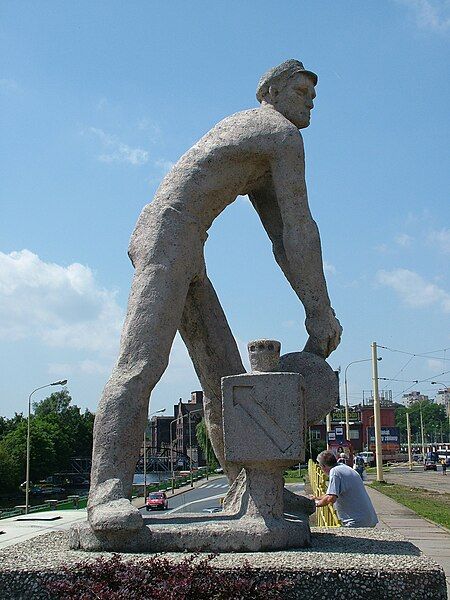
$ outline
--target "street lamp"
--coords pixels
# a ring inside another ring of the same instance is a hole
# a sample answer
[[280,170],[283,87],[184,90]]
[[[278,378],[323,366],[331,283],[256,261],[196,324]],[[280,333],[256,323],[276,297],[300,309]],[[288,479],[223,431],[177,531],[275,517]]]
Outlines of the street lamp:
[[189,411],[188,415],[188,419],[189,441],[189,449],[190,471],[190,483],[191,489],[193,486],[193,479],[192,458],[192,442],[191,421],[191,414],[197,413],[199,412],[203,412],[203,408],[199,409],[197,409],[193,411]]
[[[144,502],[146,502],[147,494],[147,485],[146,481],[147,471],[147,451],[146,453],[147,448],[146,441],[147,422],[146,422],[144,430],[143,443],[143,468],[144,484],[143,488]],[[157,414],[165,412],[166,408],[164,408],[150,414],[148,418],[149,418]]]
[[30,435],[31,413],[31,398],[34,393],[39,390],[43,389],[47,387],[59,385],[63,386],[67,384],[67,380],[65,379],[48,384],[39,387],[33,390],[29,396],[28,401],[28,409],[27,432],[26,461],[26,489],[25,510],[25,514],[28,514],[29,510],[29,501],[30,467],[30,441],[31,437]]
[[178,417],[171,421],[169,425],[170,445],[170,454],[171,476],[171,482],[172,494],[174,494],[174,481],[175,477],[174,472],[173,448],[173,446],[172,425],[178,421]]
[[[174,470],[173,447],[172,424],[179,421],[179,416],[170,422],[170,448],[171,452],[170,456],[171,460],[172,489],[172,495],[174,492],[174,487],[175,477]],[[188,416],[189,420],[189,433],[190,455],[189,457],[190,461],[191,488],[193,486],[192,473],[192,447],[191,430],[191,426],[190,415],[196,412],[200,412],[204,409],[199,409],[194,411],[190,411],[186,414],[181,416],[181,421]]]
[[[346,433],[346,439],[350,442],[350,430],[349,413],[348,392],[348,388],[347,371],[350,366],[354,364],[365,362],[369,362],[373,359],[362,359],[360,360],[353,361],[346,366],[344,373],[345,397],[345,411]],[[377,358],[378,361],[382,360],[382,356]]]

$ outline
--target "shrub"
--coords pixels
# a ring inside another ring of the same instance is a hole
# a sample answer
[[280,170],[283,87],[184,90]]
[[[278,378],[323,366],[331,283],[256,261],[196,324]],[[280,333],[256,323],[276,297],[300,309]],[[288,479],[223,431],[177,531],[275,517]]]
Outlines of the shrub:
[[275,600],[284,596],[284,592],[292,585],[288,580],[272,575],[269,580],[260,570],[250,567],[249,563],[231,572],[213,568],[210,564],[215,555],[199,560],[194,554],[178,563],[173,563],[159,556],[155,556],[145,561],[126,561],[116,554],[111,558],[99,558],[92,562],[83,562],[71,567],[65,567],[60,576],[45,585],[52,599],[77,600],[139,600],[146,598],[157,600]]

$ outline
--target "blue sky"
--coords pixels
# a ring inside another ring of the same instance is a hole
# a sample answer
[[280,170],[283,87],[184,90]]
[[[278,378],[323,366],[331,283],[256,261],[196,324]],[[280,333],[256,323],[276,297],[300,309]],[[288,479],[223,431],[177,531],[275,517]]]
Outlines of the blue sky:
[[[173,163],[216,122],[234,112],[256,106],[255,87],[262,72],[288,58],[297,58],[320,76],[311,126],[304,133],[310,206],[320,228],[330,297],[345,330],[340,348],[328,359],[334,369],[370,356],[370,343],[374,340],[392,350],[381,350],[380,376],[402,380],[384,382],[398,400],[407,387],[435,396],[431,379],[450,384],[450,338],[449,77],[450,2],[446,0],[322,1],[173,2],[2,2],[0,25],[1,178],[0,261],[0,415],[25,410],[28,394],[35,387],[65,376],[75,403],[94,410],[115,357],[133,269],[126,254],[129,237],[142,207],[150,201],[161,179]],[[282,341],[282,352],[301,350],[306,340],[303,309],[274,262],[269,242],[248,200],[240,197],[213,223],[206,249],[208,269],[243,353],[248,339],[271,336]],[[170,406],[199,386],[181,341],[176,338],[169,367],[152,396],[151,411]],[[371,386],[369,362],[348,368],[350,401],[355,404]],[[391,351],[400,350],[424,356],[416,357]]]

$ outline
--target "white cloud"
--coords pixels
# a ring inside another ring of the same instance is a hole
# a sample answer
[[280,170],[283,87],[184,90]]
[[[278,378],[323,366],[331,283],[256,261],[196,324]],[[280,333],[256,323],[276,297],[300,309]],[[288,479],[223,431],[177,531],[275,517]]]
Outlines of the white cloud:
[[[66,267],[42,261],[37,255],[27,250],[6,254],[0,252],[0,339],[15,340],[30,338],[37,338],[46,345],[56,347],[91,351],[103,357],[111,354],[117,347],[123,316],[122,311],[115,299],[115,293],[100,287],[89,267],[76,263]],[[84,370],[90,368],[86,362]]]
[[390,250],[388,245],[386,243],[382,243],[374,247],[375,251],[379,253],[380,254],[388,254]]
[[57,377],[65,376],[63,377],[86,375],[102,376],[109,375],[112,369],[112,364],[105,362],[90,360],[85,360],[81,361],[76,361],[69,363],[50,363],[48,366],[48,374]]
[[392,288],[400,297],[404,304],[414,308],[421,308],[433,305],[438,305],[445,312],[450,312],[450,294],[433,283],[428,282],[415,272],[405,269],[395,269],[391,271],[380,270],[377,274],[377,281],[382,285]]
[[89,133],[99,139],[103,147],[107,151],[97,156],[100,161],[109,163],[114,162],[123,162],[135,165],[141,165],[146,164],[149,160],[149,153],[145,150],[141,148],[133,148],[122,142],[114,135],[109,134],[98,128],[90,127],[89,129]]
[[445,229],[445,228],[439,231],[431,231],[428,236],[428,240],[431,244],[435,245],[444,253],[450,253],[450,229]]
[[151,120],[145,117],[141,119],[140,119],[137,124],[137,128],[142,131],[150,132],[155,137],[159,137],[161,133],[161,130],[158,124]]
[[450,0],[396,0],[406,6],[414,12],[417,25],[422,28],[429,29],[440,32],[445,32],[450,30]]
[[410,246],[413,239],[412,237],[405,233],[399,233],[395,238],[395,242],[399,245],[403,247],[408,247]]

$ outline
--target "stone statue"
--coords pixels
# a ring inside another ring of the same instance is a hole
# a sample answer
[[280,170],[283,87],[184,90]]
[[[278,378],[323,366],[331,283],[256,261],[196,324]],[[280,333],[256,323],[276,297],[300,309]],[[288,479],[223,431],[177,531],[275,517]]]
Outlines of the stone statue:
[[152,202],[143,209],[131,238],[129,255],[135,269],[117,363],[104,390],[95,418],[93,459],[88,516],[93,531],[133,532],[143,527],[142,515],[128,502],[135,467],[147,418],[150,393],[165,370],[175,333],[179,330],[188,350],[205,394],[205,417],[213,447],[230,480],[234,480],[241,469],[239,463],[227,462],[224,454],[220,378],[245,373],[236,343],[206,271],[203,249],[208,230],[216,217],[239,195],[248,195],[272,241],[275,258],[305,308],[308,339],[303,354],[325,358],[339,345],[341,328],[330,303],[324,276],[318,229],[310,214],[306,192],[303,141],[298,129],[309,126],[317,76],[296,60],[289,60],[267,72],[259,82],[256,95],[261,106],[232,115],[219,123],[182,156],[162,182]]
[[[306,432],[306,380],[299,372],[280,372],[280,342],[273,340],[260,339],[247,344],[252,372],[222,377],[223,435],[225,457],[228,464],[243,467],[224,500],[224,509],[219,515],[169,514],[160,519],[145,518],[146,525],[133,533],[106,528],[93,529],[88,523],[76,523],[70,531],[70,544],[73,549],[146,552],[198,551],[211,552],[253,552],[304,547],[310,545],[311,535],[308,516],[315,511],[314,501],[306,497],[290,492],[284,488],[283,470],[303,459]],[[121,506],[127,501],[118,499]],[[107,503],[102,510],[112,505]]]

